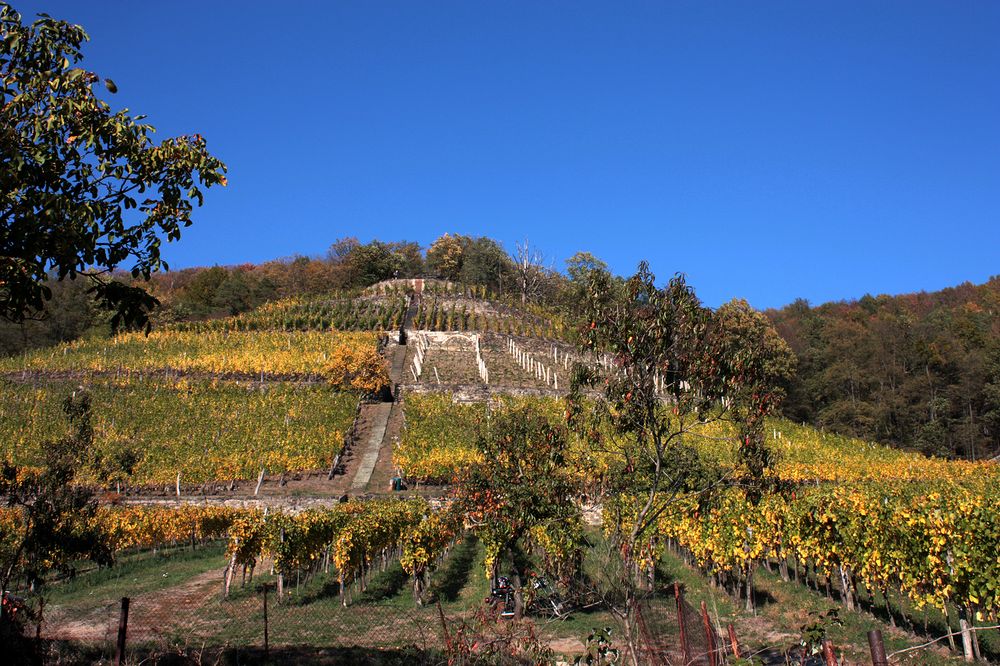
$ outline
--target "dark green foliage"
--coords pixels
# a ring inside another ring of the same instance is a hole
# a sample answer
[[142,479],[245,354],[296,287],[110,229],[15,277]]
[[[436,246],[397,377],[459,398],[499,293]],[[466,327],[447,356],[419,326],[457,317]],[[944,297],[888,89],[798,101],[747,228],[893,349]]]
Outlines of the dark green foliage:
[[207,152],[205,139],[198,135],[168,139],[155,146],[150,138],[153,128],[123,111],[115,112],[95,93],[95,88],[116,92],[114,84],[80,67],[82,43],[89,38],[82,28],[42,15],[32,25],[23,25],[21,16],[7,4],[0,4],[0,164],[0,316],[16,322],[43,311],[53,292],[47,281],[84,275],[98,304],[112,312],[112,327],[147,326],[149,311],[158,303],[146,291],[110,276],[114,269],[127,261],[133,278],[147,278],[165,265],[160,256],[160,242],[178,240],[182,228],[191,224],[193,207],[202,203],[202,189],[225,183],[225,165]]
[[52,298],[46,305],[45,316],[12,322],[0,318],[0,356],[12,355],[32,349],[74,340],[85,335],[107,335],[110,331],[108,317],[98,310],[92,298],[86,292],[90,285],[86,280],[48,281],[52,293]]
[[856,302],[831,303],[813,307],[803,300],[767,314],[799,358],[799,370],[788,386],[788,396],[783,409],[787,417],[866,439],[887,442],[939,455],[978,458],[990,457],[1000,451],[1000,390],[1000,366],[997,362],[997,337],[1000,330],[1000,277],[981,285],[966,284],[938,292],[894,296],[866,297]]

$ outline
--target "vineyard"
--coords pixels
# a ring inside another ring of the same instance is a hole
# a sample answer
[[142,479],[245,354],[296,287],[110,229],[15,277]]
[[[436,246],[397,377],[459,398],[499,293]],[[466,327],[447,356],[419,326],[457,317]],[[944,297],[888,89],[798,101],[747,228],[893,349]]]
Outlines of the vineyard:
[[560,318],[542,310],[515,308],[490,303],[488,307],[483,302],[431,296],[422,298],[414,320],[415,327],[422,330],[439,331],[473,331],[530,337],[546,340],[562,340],[570,336],[570,331]]
[[[770,436],[780,458],[775,473],[786,485],[756,505],[739,489],[726,490],[706,511],[702,495],[684,496],[660,523],[650,543],[678,542],[706,573],[746,580],[760,563],[790,561],[834,581],[843,581],[843,594],[856,595],[857,585],[882,595],[890,590],[908,598],[917,606],[955,604],[981,619],[1000,612],[1000,494],[1000,468],[994,463],[952,462],[913,454],[853,439],[823,433],[782,420],[770,422]],[[424,482],[447,482],[478,459],[474,433],[487,422],[489,410],[530,403],[556,422],[562,417],[555,399],[521,398],[499,402],[488,408],[485,403],[456,403],[448,394],[416,394],[407,398],[407,425],[396,452],[396,463],[409,478]],[[734,432],[724,424],[696,427],[689,437],[703,456],[724,468],[734,463]],[[606,455],[589,450],[581,440],[574,438],[567,462],[582,481],[598,479],[607,472]],[[605,506],[605,524],[612,525],[636,510],[635,506]]]
[[[262,384],[203,379],[119,378],[96,377],[85,384],[93,400],[94,457],[112,461],[129,452],[137,457],[128,481],[139,484],[161,484],[173,482],[179,472],[189,482],[254,478],[262,468],[275,472],[329,467],[346,432],[351,426],[358,398],[352,393],[338,392],[322,385],[273,382]],[[61,437],[66,427],[60,406],[65,397],[78,388],[81,382],[61,380],[21,382],[0,379],[0,457],[15,464],[34,465],[41,461],[43,444]]]
[[291,298],[268,303],[252,311],[233,317],[196,322],[184,322],[171,325],[169,329],[182,332],[255,331],[398,331],[407,308],[407,299],[402,295],[361,298],[340,294],[325,297],[301,298]]
[[156,331],[147,336],[140,333],[122,334],[110,340],[85,340],[0,361],[0,373],[48,373],[69,372],[126,375],[157,373],[213,375],[219,377],[264,377],[325,379],[337,388],[371,390],[386,383],[388,378],[381,358],[376,349],[376,336],[371,333],[358,333],[214,331],[204,332]]
[[[402,286],[353,296],[284,300],[232,318],[175,325],[148,335],[129,333],[107,340],[85,340],[0,361],[0,456],[7,462],[34,469],[44,461],[45,444],[66,434],[62,400],[82,387],[91,395],[94,444],[78,480],[114,489],[165,486],[219,482],[262,479],[264,475],[312,470],[331,480],[349,439],[370,468],[351,493],[372,492],[367,480],[379,466],[379,485],[394,476],[411,488],[396,498],[352,500],[326,508],[241,508],[205,505],[101,507],[94,522],[120,558],[197,545],[224,548],[225,567],[216,572],[223,598],[248,605],[253,577],[275,582],[279,600],[300,589],[321,589],[349,607],[387,570],[407,578],[419,605],[444,558],[485,528],[453,502],[455,482],[472,469],[490,467],[479,447],[495,418],[511,410],[532,410],[567,437],[558,465],[580,496],[597,497],[624,479],[623,442],[601,425],[585,433],[567,430],[567,404],[563,397],[573,361],[584,359],[563,342],[570,332],[558,319],[487,300],[477,289],[430,283],[420,299],[406,348],[387,343],[383,333],[402,326],[411,294]],[[766,420],[766,440],[774,455],[768,491],[759,498],[726,481],[738,466],[738,426],[708,414],[682,435],[718,481],[710,491],[678,492],[642,539],[641,565],[651,578],[667,559],[678,556],[737,599],[750,597],[762,569],[827,587],[853,609],[861,598],[879,598],[902,613],[933,607],[983,625],[1000,614],[1000,469],[995,463],[948,461],[823,432],[778,418]],[[581,506],[558,526],[535,526],[525,532],[534,566],[559,569],[592,556],[594,544],[628,528],[641,503],[629,490],[595,508],[585,529]],[[400,368],[422,386],[407,384],[383,410],[382,425],[362,419],[364,397],[388,385],[400,386]],[[6,510],[0,516],[0,555],[12,558],[22,515]],[[495,563],[496,543],[478,546],[484,565]],[[479,336],[434,335],[430,332],[478,332]],[[604,357],[587,367],[612,370]],[[458,389],[474,386],[475,402]]]

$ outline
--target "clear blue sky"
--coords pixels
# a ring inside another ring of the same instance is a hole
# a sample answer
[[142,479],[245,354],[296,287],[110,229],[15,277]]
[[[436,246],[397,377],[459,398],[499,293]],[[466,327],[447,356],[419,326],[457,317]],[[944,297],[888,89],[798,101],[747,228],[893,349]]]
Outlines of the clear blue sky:
[[479,2],[219,2],[13,1],[25,16],[41,11],[84,25],[92,37],[85,64],[119,84],[114,103],[148,115],[161,136],[200,132],[230,168],[229,188],[211,192],[193,227],[164,253],[174,267],[261,261],[294,253],[319,254],[338,236],[429,242],[444,232],[491,236],[511,248],[526,236],[560,267],[575,250],[590,250],[623,274],[645,257],[660,277],[682,270],[708,305],[741,296],[762,309],[803,297],[815,303],[876,293],[930,290],[1000,274],[1000,2],[953,1],[813,2]]

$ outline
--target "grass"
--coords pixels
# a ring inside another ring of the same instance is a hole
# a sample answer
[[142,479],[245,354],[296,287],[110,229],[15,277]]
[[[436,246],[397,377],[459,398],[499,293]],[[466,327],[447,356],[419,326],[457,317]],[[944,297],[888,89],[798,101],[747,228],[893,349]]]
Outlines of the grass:
[[192,550],[187,547],[163,550],[155,554],[147,552],[123,558],[112,567],[99,569],[62,581],[53,583],[48,589],[47,602],[50,606],[64,609],[79,608],[95,604],[116,602],[123,596],[132,597],[179,585],[202,573],[215,569],[221,570],[225,565],[225,544],[217,542]]
[[[431,592],[437,596],[442,602],[448,603],[458,601],[463,590],[471,584],[476,572],[481,571],[483,566],[482,555],[478,540],[475,536],[470,535],[454,547],[452,551],[439,568],[434,572],[431,582]],[[480,583],[480,587],[483,598],[489,592],[488,585]]]

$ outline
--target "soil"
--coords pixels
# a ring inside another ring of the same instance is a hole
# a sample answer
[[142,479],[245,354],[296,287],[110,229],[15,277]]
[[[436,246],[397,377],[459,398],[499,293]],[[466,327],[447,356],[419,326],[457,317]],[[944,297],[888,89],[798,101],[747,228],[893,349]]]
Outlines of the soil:
[[[131,597],[128,634],[130,638],[140,639],[156,632],[156,628],[165,627],[174,617],[188,609],[202,608],[213,596],[218,594],[223,580],[222,569],[214,569],[197,575],[178,585]],[[118,604],[101,607],[75,617],[68,611],[57,610],[50,612],[43,626],[43,634],[46,638],[87,642],[110,641],[116,637],[120,610]]]

